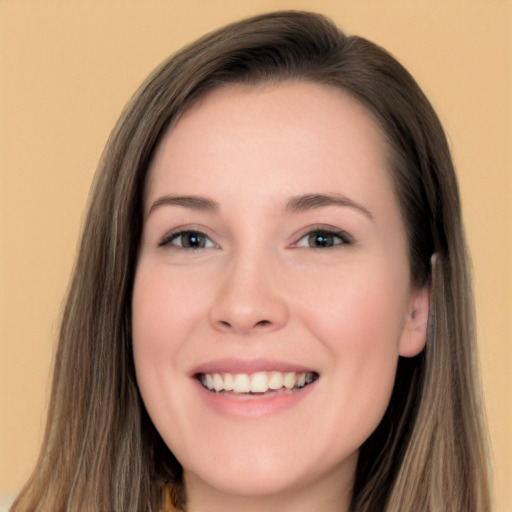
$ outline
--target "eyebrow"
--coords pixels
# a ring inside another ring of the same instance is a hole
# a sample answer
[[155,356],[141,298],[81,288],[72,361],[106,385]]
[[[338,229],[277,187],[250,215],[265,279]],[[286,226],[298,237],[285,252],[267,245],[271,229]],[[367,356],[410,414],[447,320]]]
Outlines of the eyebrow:
[[331,206],[339,206],[352,208],[362,213],[371,220],[374,220],[372,213],[364,206],[341,194],[306,194],[304,195],[296,196],[289,199],[286,206],[286,210],[291,211],[304,211]]
[[164,205],[171,206],[180,206],[182,207],[200,211],[215,211],[219,209],[219,204],[215,201],[208,198],[197,196],[162,196],[153,203],[150,208],[147,215],[148,216],[157,208]]
[[[292,197],[288,200],[284,211],[300,212],[331,206],[336,206],[347,207],[355,209],[362,213],[373,221],[373,216],[367,208],[360,204],[341,194],[307,194]],[[220,208],[218,203],[212,199],[200,196],[171,196],[167,195],[159,198],[151,205],[147,215],[148,216],[157,208],[164,205],[171,206],[178,206],[199,211],[218,211]]]

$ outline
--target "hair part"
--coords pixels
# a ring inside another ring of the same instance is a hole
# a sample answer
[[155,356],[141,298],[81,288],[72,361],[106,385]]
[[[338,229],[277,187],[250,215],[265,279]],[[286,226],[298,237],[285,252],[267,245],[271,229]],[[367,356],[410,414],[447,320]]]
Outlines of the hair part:
[[142,226],[142,198],[147,170],[159,141],[185,110],[213,90],[233,83],[256,87],[301,79],[337,88],[359,101],[376,121],[388,144],[390,174],[408,235],[412,283],[421,287],[433,282],[427,344],[423,353],[411,359],[400,358],[393,395],[381,424],[361,448],[351,507],[352,512],[463,510],[467,512],[490,511],[486,448],[477,374],[470,275],[460,209],[458,187],[446,138],[435,112],[410,74],[382,48],[360,37],[346,35],[323,15],[288,11],[267,14],[238,22],[203,37],[164,62],[145,82],[126,107],[105,148],[93,186],[78,255],[62,321],[46,432],[40,457],[32,477],[13,506],[13,511],[66,510],[97,511],[101,510],[156,511],[162,487],[171,481],[180,504],[185,502],[181,467],[150,422],[137,388],[131,345],[131,297]]

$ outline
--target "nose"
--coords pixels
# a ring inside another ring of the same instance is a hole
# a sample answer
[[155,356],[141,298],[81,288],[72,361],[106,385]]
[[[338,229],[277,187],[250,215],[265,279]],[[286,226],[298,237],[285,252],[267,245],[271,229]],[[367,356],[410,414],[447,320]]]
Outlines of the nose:
[[268,332],[280,329],[287,323],[289,316],[289,310],[283,289],[276,276],[280,273],[268,260],[253,258],[238,258],[227,266],[217,288],[209,314],[210,324],[217,330],[247,335],[264,332]]

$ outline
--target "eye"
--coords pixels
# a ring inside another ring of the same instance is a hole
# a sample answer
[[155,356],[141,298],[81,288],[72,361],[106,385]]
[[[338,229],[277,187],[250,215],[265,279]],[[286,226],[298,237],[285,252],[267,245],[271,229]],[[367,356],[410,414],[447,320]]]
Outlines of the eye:
[[191,250],[197,250],[211,248],[215,248],[216,244],[205,234],[199,231],[193,230],[182,230],[184,231],[175,232],[165,236],[159,244],[159,247],[168,246],[174,246],[182,249]]
[[306,247],[319,249],[350,244],[351,240],[347,234],[343,232],[339,232],[323,229],[317,229],[306,234],[296,243],[296,247]]

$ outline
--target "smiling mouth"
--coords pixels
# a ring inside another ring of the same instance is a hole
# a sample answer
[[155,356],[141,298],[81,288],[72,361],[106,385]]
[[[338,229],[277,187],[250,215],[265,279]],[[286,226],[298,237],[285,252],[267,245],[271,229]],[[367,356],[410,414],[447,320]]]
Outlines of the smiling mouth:
[[265,372],[263,371],[250,374],[244,373],[239,373],[235,374],[227,373],[198,374],[197,377],[203,387],[214,393],[225,393],[259,395],[271,392],[286,391],[294,392],[302,389],[318,379],[318,374],[314,372],[285,372],[273,371]]

